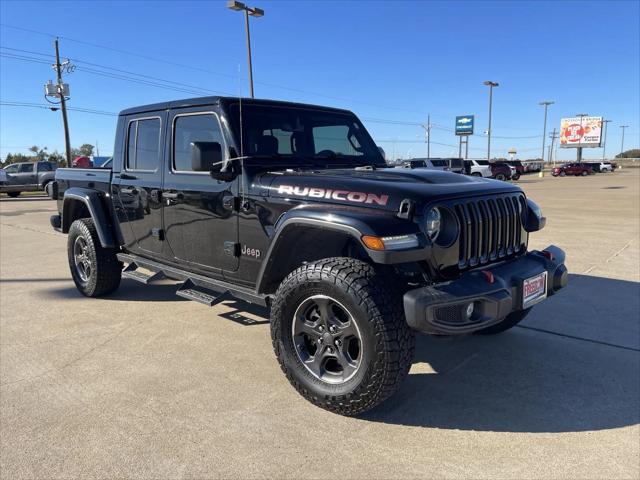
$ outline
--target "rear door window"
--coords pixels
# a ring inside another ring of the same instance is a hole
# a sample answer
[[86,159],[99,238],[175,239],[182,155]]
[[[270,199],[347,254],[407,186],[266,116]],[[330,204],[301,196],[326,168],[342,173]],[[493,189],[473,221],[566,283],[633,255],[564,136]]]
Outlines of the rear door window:
[[157,170],[160,156],[160,141],[161,123],[159,118],[148,118],[130,121],[127,142],[127,155],[126,164],[127,170],[140,171],[147,171],[151,172]]

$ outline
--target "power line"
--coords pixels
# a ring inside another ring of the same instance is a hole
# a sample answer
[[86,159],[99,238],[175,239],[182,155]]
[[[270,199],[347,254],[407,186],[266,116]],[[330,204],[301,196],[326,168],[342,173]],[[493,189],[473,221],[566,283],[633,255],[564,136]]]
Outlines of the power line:
[[[0,101],[0,106],[25,107],[36,108],[40,108],[50,110],[57,107],[52,107],[52,105],[25,102],[7,101]],[[79,107],[66,107],[70,110],[85,113],[95,114],[107,116],[118,116],[118,114],[113,112],[104,111]]]
[[[108,50],[122,54],[140,58],[147,60],[194,70],[225,77],[232,79],[238,79],[238,76],[214,71],[190,65],[173,62],[168,60],[150,56],[132,52],[73,38],[16,26],[3,23],[0,23],[2,27],[23,31],[55,38],[56,37],[72,42],[87,45],[95,48],[99,48]],[[407,109],[400,107],[389,106],[377,104],[336,96],[276,84],[267,82],[257,81],[254,83],[275,88],[322,97],[335,100],[362,104],[392,110],[404,111],[416,113],[422,113],[415,110]]]

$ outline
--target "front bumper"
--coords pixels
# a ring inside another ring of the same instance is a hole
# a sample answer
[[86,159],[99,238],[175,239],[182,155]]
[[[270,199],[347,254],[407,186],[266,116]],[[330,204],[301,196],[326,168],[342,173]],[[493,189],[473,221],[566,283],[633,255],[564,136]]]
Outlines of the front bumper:
[[[547,271],[547,296],[551,296],[566,285],[568,280],[568,272],[564,264],[565,254],[559,247],[549,246],[541,252],[537,251],[530,252],[518,258],[497,265],[466,272],[458,280],[408,291],[403,297],[406,320],[411,328],[427,333],[442,334],[460,334],[473,332],[500,322],[510,313],[523,309],[522,300],[522,289],[524,280]],[[472,301],[474,306],[471,318],[466,315],[467,307]]]

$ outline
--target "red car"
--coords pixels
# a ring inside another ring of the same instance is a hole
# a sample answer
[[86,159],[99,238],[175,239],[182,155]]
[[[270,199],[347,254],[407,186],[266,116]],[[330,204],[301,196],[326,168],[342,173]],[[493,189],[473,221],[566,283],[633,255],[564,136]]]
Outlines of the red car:
[[566,164],[559,167],[555,167],[552,172],[552,175],[555,177],[559,176],[563,177],[567,175],[586,176],[593,173],[592,167],[587,164],[583,163],[569,163],[571,164]]
[[505,163],[501,162],[490,162],[491,174],[492,172],[491,178],[499,180],[503,180],[503,181],[511,179],[512,171],[509,165]]

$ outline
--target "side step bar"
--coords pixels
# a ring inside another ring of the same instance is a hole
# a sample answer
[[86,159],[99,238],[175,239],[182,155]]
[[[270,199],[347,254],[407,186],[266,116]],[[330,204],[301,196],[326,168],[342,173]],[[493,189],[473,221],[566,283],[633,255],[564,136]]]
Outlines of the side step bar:
[[225,300],[228,300],[233,298],[228,290],[213,296],[211,291],[207,291],[197,286],[190,280],[186,280],[176,292],[176,295],[191,300],[207,305],[211,307]]
[[[138,256],[126,253],[119,253],[116,258],[127,265],[122,274],[124,278],[129,278],[147,284],[155,280],[166,277],[184,282],[176,294],[182,297],[212,306],[224,300],[234,298],[262,306],[268,306],[268,299],[266,295],[258,294],[253,290],[248,288],[231,284],[222,280],[218,280],[190,272]],[[142,268],[155,272],[152,276],[135,270]]]
[[122,275],[123,278],[129,278],[131,279],[147,285],[154,281],[166,278],[166,276],[160,271],[154,273],[150,275],[144,273],[137,270],[139,267],[136,262],[132,262],[123,270]]

